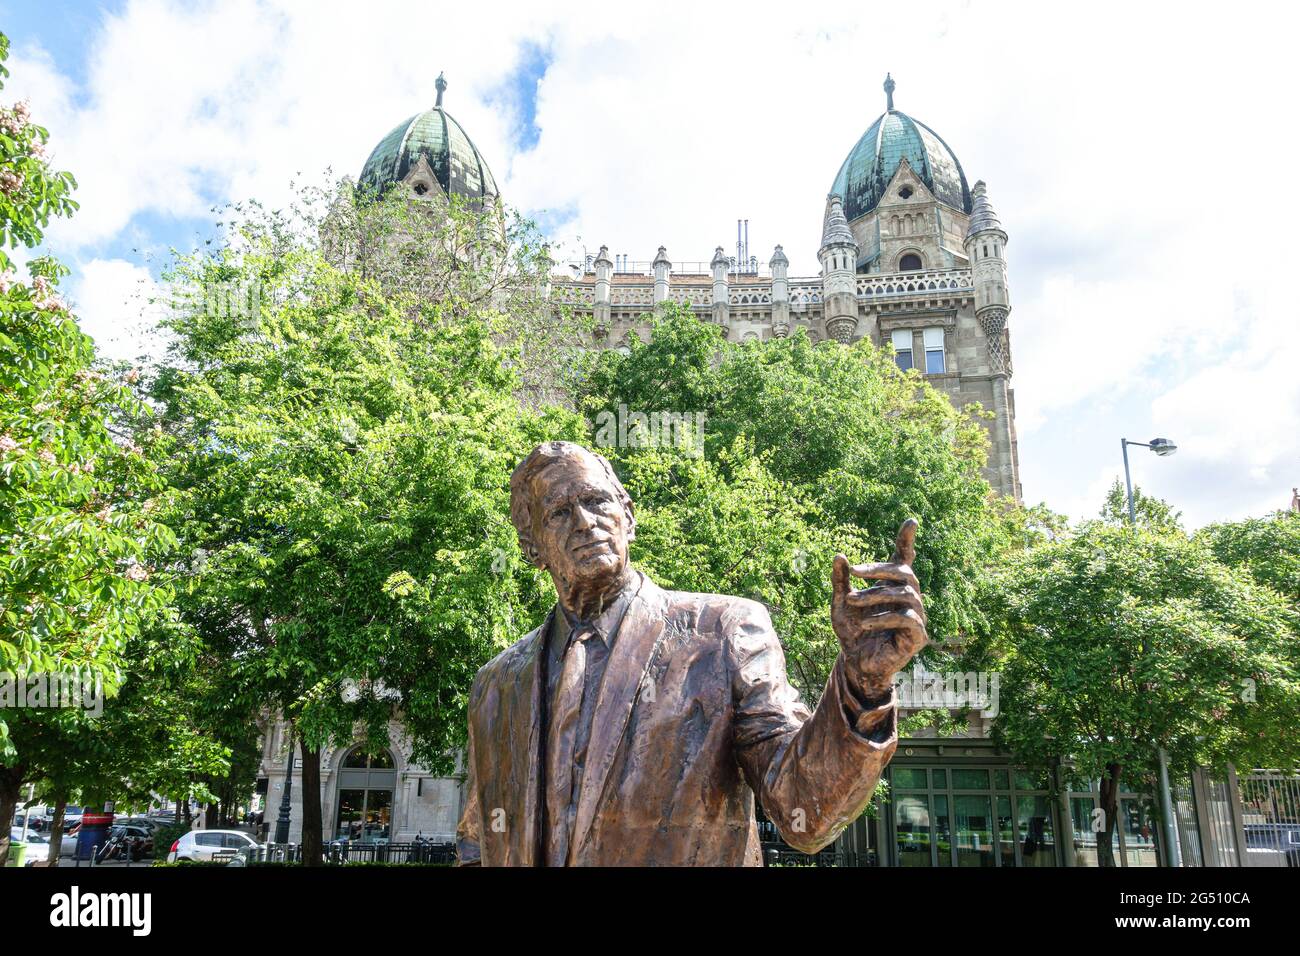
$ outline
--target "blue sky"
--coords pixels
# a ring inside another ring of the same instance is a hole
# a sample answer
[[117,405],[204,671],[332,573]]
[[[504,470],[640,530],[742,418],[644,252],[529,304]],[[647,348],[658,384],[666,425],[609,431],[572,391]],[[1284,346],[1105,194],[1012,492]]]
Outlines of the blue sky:
[[973,180],[982,178],[1009,235],[1015,398],[1025,496],[1076,516],[1095,513],[1106,486],[1120,473],[1119,438],[1174,437],[1181,451],[1167,460],[1137,451],[1135,480],[1180,507],[1193,525],[1284,507],[1300,477],[1300,348],[1285,264],[1300,199],[1287,183],[1299,143],[1285,92],[1295,88],[1289,39],[1299,26],[1293,6],[1243,4],[1217,18],[1199,9],[1097,2],[1083,7],[1005,2],[914,5],[900,18],[895,4],[840,5],[830,10],[751,2],[744,12],[676,3],[582,11],[557,4],[484,2],[461,10],[406,3],[122,0],[109,4],[0,1],[0,24],[14,45],[5,100],[25,97],[51,133],[54,161],[79,176],[80,213],[48,230],[49,247],[74,268],[67,286],[85,326],[108,354],[131,355],[148,345],[147,318],[129,296],[155,281],[171,247],[188,249],[215,233],[215,206],[255,196],[273,205],[289,197],[291,180],[323,182],[328,170],[356,175],[373,145],[400,120],[432,105],[438,72],[448,75],[447,106],[485,155],[508,201],[536,218],[566,254],[600,246],[646,260],[663,243],[674,260],[708,260],[715,245],[732,243],[736,218],[750,219],[751,249],[765,261],[776,242],[790,255],[792,275],[814,276],[824,196],[844,156],[884,106],[880,84],[887,69],[897,81],[896,105],[940,132]]

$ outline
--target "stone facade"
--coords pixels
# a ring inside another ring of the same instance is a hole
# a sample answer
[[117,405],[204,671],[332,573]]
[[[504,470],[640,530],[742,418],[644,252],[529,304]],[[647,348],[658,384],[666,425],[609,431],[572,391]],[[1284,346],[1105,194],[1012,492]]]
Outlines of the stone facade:
[[[390,726],[389,769],[354,769],[347,766],[356,745],[329,748],[321,754],[321,797],[324,838],[327,842],[349,833],[346,819],[340,827],[340,806],[348,803],[344,791],[364,790],[381,796],[369,800],[373,821],[369,840],[381,836],[390,842],[409,842],[418,836],[436,842],[452,842],[463,805],[463,773],[447,777],[436,776],[410,760],[411,748],[400,723],[394,721]],[[269,719],[264,727],[259,775],[268,782],[263,815],[273,839],[282,798],[288,762],[287,724],[281,719]],[[290,842],[298,843],[301,836],[302,808],[301,752],[295,758],[290,797]]]
[[826,201],[819,276],[790,278],[784,249],[778,244],[764,272],[718,248],[709,264],[694,263],[675,269],[663,245],[651,263],[610,258],[607,245],[589,262],[569,264],[570,272],[553,277],[552,293],[557,302],[593,316],[597,346],[624,348],[630,335],[648,337],[651,313],[658,303],[671,300],[689,308],[700,320],[721,326],[731,342],[782,337],[803,328],[814,342],[829,339],[848,344],[865,339],[878,346],[910,344],[911,364],[958,407],[977,402],[995,415],[988,425],[990,444],[986,478],[999,494],[1021,501],[1008,318],[1011,310],[1006,260],[1007,236],[990,205],[983,181],[966,191],[959,164],[960,195],[970,196],[970,210],[939,200],[921,172],[904,156],[896,163],[876,205],[851,221],[846,218],[844,197],[833,192]]

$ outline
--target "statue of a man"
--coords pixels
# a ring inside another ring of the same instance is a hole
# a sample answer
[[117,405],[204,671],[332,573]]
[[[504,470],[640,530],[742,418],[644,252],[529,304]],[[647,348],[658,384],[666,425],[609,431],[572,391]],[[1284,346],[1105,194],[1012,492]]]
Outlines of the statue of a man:
[[[627,563],[635,526],[632,503],[607,460],[571,442],[547,442],[535,448],[511,478],[511,513],[525,556],[552,576],[559,600],[543,625],[487,663],[476,675],[469,702],[468,797],[457,835],[460,864],[543,866],[607,865],[762,865],[753,795],[789,845],[809,853],[824,847],[863,811],[897,743],[893,677],[927,641],[919,584],[912,570],[916,521],[904,522],[890,563],[851,566],[842,554],[834,558],[831,621],[842,648],[814,714],[787,681],[783,652],[764,605],[738,597],[665,591]],[[881,580],[883,585],[854,590],[850,576]]]

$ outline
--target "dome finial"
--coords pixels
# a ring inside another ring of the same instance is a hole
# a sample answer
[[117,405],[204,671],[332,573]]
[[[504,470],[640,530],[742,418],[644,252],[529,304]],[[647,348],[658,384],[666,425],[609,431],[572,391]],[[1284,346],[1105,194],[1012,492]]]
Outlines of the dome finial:
[[447,87],[443,72],[441,72],[435,82],[435,86],[437,93],[435,108],[441,109],[442,105],[443,95]]
[[883,88],[887,96],[887,110],[891,112],[894,110],[893,95],[896,85],[889,72],[884,82]]

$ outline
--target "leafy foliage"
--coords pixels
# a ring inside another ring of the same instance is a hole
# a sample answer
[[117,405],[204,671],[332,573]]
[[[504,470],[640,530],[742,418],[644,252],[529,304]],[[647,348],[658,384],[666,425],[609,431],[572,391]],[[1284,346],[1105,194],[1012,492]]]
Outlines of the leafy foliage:
[[916,373],[902,373],[885,352],[865,343],[847,349],[831,342],[816,347],[803,335],[761,343],[727,344],[717,327],[702,323],[686,310],[669,304],[657,314],[649,343],[633,342],[628,355],[606,351],[593,360],[581,388],[579,407],[588,416],[593,439],[600,439],[602,415],[630,411],[705,414],[703,453],[689,447],[640,448],[634,434],[622,448],[607,448],[638,507],[638,531],[632,556],[669,587],[745,595],[767,603],[783,639],[791,672],[804,694],[817,698],[839,649],[828,620],[831,558],[841,550],[855,561],[888,559],[901,521],[910,515],[921,522],[916,570],[925,590],[932,637],[938,645],[953,642],[982,618],[975,585],[990,560],[1012,544],[1011,527],[1024,525],[1017,510],[1003,510],[981,475],[987,439],[976,410],[958,411]]
[[[165,615],[169,594],[154,565],[175,543],[169,529],[157,521],[156,505],[163,486],[139,448],[121,436],[121,421],[148,413],[134,398],[128,381],[112,378],[93,368],[94,350],[56,290],[67,269],[45,256],[29,262],[30,281],[20,281],[0,250],[0,542],[0,675],[72,673],[101,684],[110,700],[124,688],[131,661],[130,648],[148,622]],[[30,123],[25,104],[0,110],[0,241],[9,246],[39,244],[50,217],[69,214],[77,207],[68,194],[75,182],[69,174],[50,171],[43,154],[48,132]],[[87,782],[75,776],[89,738],[84,714],[69,709],[7,708],[0,712],[0,818],[8,820],[21,783],[58,777],[62,788]],[[0,71],[9,46],[0,34]],[[0,835],[0,855],[7,851],[7,833]]]
[[[169,508],[189,574],[178,600],[187,621],[199,631],[232,707],[271,706],[290,716],[309,749],[353,738],[388,747],[391,720],[400,715],[419,762],[449,772],[453,748],[463,740],[465,699],[475,669],[521,634],[544,600],[537,575],[516,558],[507,500],[509,470],[542,437],[577,434],[577,420],[556,410],[531,414],[515,398],[520,379],[510,350],[495,343],[493,302],[449,287],[433,299],[423,281],[401,281],[373,264],[384,258],[374,251],[364,268],[351,253],[344,269],[334,261],[346,226],[353,234],[392,212],[384,206],[352,205],[322,232],[300,228],[302,219],[253,208],[235,225],[232,241],[211,253],[179,259],[168,277],[175,287],[204,293],[181,299],[165,324],[175,338],[171,355],[149,386],[165,423],[148,444],[176,491]],[[400,277],[427,266],[424,258],[402,266]],[[446,208],[453,219],[472,214]]]
[[[1046,769],[1058,758],[1067,757],[1076,782],[1101,779],[1108,829],[1115,825],[1114,795],[1122,776],[1133,786],[1153,786],[1157,746],[1166,748],[1174,773],[1187,773],[1196,765],[1220,768],[1230,761],[1242,766],[1294,766],[1300,757],[1292,727],[1300,714],[1300,614],[1276,593],[1253,582],[1247,573],[1223,566],[1206,546],[1169,527],[1115,527],[1102,522],[1090,522],[1009,562],[988,581],[986,596],[994,626],[971,645],[968,661],[1002,671],[1000,713],[993,726],[994,738],[1024,763]],[[1110,828],[1098,844],[1109,846]]]
[[1222,563],[1245,570],[1258,584],[1271,588],[1289,600],[1293,606],[1300,607],[1300,512],[1279,511],[1264,518],[1212,524],[1199,531],[1196,538],[1210,548]]

